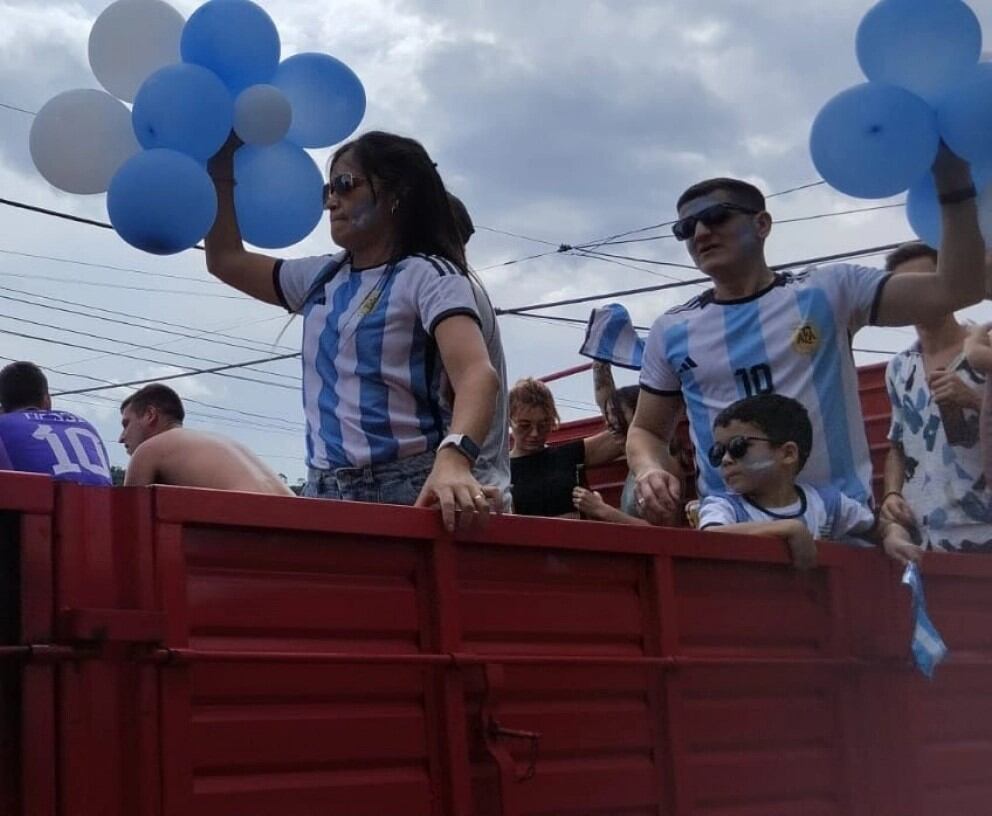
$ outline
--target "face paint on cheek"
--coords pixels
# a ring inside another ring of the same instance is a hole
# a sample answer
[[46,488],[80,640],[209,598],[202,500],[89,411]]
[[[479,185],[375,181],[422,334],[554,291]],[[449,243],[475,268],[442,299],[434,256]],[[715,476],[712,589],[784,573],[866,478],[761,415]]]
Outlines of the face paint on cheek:
[[351,215],[349,220],[352,225],[357,228],[365,228],[369,226],[374,218],[375,206],[373,203],[369,202],[357,210]]
[[763,472],[774,467],[776,463],[773,458],[764,458],[751,461],[739,461],[739,467],[743,470],[750,473],[758,473]]

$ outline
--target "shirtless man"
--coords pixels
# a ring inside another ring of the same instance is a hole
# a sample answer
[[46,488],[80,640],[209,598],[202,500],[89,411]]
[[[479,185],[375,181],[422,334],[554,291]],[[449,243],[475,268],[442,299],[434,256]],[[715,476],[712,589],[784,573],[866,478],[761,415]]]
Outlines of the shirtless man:
[[185,412],[179,396],[169,387],[158,383],[145,386],[122,402],[121,409],[122,432],[119,439],[131,457],[124,483],[126,487],[160,484],[293,496],[293,492],[252,452],[232,440],[182,428]]

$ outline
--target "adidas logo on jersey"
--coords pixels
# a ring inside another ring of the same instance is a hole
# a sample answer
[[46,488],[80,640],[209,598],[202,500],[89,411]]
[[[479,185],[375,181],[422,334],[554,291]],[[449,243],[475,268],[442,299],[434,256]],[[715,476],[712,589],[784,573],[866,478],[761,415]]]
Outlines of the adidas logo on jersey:
[[690,357],[692,356],[687,356],[683,361],[678,370],[679,373],[685,373],[693,369],[698,368],[698,364]]

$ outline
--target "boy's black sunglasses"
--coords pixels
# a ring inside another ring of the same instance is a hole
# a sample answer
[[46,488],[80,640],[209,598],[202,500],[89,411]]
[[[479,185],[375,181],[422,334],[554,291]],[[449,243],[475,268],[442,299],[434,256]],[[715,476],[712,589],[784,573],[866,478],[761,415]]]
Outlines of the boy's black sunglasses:
[[730,203],[718,203],[706,208],[693,215],[677,220],[672,226],[672,230],[676,238],[680,241],[685,241],[694,236],[697,224],[701,222],[708,227],[718,226],[726,222],[732,213],[737,212],[751,214],[757,214],[757,210]]
[[733,459],[740,460],[746,455],[752,441],[760,441],[771,442],[769,438],[739,435],[733,437],[725,444],[721,442],[714,443],[709,450],[708,457],[710,464],[715,468],[719,468],[726,453]]

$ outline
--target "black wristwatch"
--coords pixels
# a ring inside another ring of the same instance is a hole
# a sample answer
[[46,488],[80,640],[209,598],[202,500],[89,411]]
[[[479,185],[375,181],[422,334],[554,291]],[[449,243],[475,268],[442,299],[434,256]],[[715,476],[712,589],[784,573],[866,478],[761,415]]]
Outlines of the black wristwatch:
[[448,434],[441,442],[438,447],[438,451],[449,447],[454,448],[460,453],[468,459],[470,463],[474,464],[480,453],[480,448],[467,434]]

